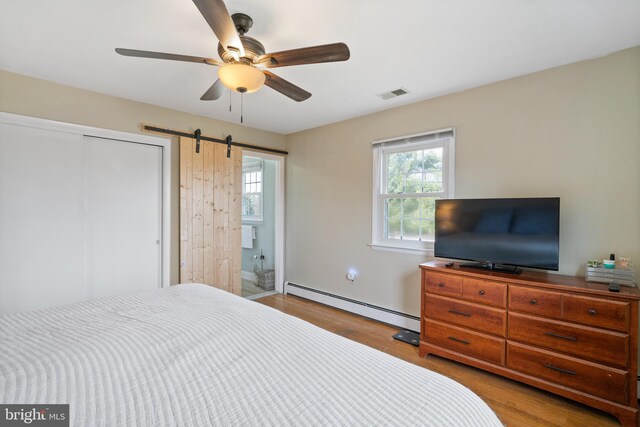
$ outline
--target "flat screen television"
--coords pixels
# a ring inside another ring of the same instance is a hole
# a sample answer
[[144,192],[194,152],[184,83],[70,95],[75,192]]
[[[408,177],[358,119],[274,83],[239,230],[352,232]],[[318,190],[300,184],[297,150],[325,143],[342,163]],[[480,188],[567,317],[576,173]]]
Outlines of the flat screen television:
[[558,271],[559,264],[559,198],[502,198],[498,199],[450,199],[436,200],[435,209],[435,239],[434,256],[439,257],[475,261],[475,264],[462,264],[461,267],[484,268],[519,273],[518,267],[523,267]]

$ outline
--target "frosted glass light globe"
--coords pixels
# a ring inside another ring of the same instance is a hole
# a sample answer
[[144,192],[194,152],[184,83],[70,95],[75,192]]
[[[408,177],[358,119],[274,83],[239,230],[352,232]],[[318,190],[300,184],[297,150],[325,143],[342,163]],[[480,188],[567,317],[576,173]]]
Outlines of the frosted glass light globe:
[[241,63],[229,63],[231,64],[226,64],[219,69],[218,74],[219,78],[225,86],[234,91],[241,93],[250,93],[255,92],[263,86],[265,81],[265,76],[263,72],[253,66]]

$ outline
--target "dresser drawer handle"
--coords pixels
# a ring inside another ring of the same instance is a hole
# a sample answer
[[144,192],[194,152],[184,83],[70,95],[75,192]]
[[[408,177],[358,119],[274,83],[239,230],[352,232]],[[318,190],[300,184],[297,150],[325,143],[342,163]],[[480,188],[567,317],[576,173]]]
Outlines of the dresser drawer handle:
[[442,282],[438,284],[438,287],[443,288],[445,285],[445,283],[442,283]]
[[563,339],[571,341],[577,341],[577,338],[572,336],[566,336],[557,334],[553,332],[546,332],[543,334],[553,337]]
[[447,338],[453,341],[461,343],[467,345],[471,344],[470,343],[469,341],[464,340],[454,337],[450,336]]
[[485,293],[485,291],[484,290],[480,290],[479,293],[479,295],[484,295]]
[[536,299],[531,299],[529,302],[529,304],[534,305],[538,302],[537,301]]
[[454,309],[451,309],[447,311],[449,312],[457,315],[461,315],[467,317],[471,317],[471,314],[459,311]]
[[588,314],[592,316],[594,316],[598,313],[597,312],[595,309],[591,308],[588,310]]
[[571,375],[576,375],[576,372],[575,372],[557,367],[551,364],[544,364],[545,367],[559,372]]

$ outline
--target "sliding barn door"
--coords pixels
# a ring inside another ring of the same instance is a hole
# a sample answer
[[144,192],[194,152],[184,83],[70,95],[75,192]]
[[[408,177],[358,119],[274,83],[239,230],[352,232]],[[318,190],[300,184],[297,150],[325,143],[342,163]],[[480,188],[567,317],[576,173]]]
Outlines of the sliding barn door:
[[180,143],[180,283],[204,283],[239,295],[241,291],[241,216],[242,148],[232,147],[230,158],[227,158],[227,147],[223,144],[201,141],[200,153],[195,152],[195,139],[182,137]]

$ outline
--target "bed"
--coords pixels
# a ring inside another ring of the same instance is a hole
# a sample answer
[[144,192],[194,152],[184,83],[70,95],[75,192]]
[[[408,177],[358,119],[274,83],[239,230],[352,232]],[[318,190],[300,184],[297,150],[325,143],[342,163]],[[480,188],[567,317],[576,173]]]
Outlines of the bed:
[[105,298],[30,312],[0,316],[0,403],[70,403],[71,426],[249,426],[358,425],[501,426],[498,418],[479,397],[463,386],[441,375],[339,336],[276,310],[205,285],[189,284],[162,289]]

